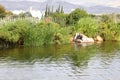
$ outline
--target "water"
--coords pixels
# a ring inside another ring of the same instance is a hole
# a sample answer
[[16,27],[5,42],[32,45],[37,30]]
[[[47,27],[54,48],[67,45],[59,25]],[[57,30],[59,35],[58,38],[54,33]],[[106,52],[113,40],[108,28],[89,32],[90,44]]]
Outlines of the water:
[[38,47],[34,48],[26,47],[28,48],[21,47],[12,49],[8,49],[0,50],[0,80],[120,80],[120,75],[119,77],[120,71],[120,43],[118,42],[104,42],[106,43],[98,44],[100,43],[92,44],[81,44],[57,45],[53,45],[45,47]]

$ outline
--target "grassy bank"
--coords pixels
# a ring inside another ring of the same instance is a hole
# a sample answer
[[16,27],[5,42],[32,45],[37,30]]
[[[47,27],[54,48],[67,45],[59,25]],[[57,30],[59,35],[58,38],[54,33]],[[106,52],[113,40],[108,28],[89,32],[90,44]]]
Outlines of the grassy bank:
[[[98,35],[102,37],[103,39],[107,41],[108,40],[120,41],[120,15],[111,14],[103,15],[95,15],[89,14],[85,11],[81,9],[78,9],[78,8],[71,12],[72,13],[66,14],[64,13],[62,7],[61,10],[56,10],[56,12],[44,12],[46,13],[44,17],[40,20],[36,18],[28,17],[22,17],[18,15],[17,17],[14,17],[14,15],[10,17],[10,16],[8,17],[0,18],[0,46],[2,47],[6,47],[19,45],[30,46],[40,46],[52,44],[63,44],[70,43],[70,38],[77,32],[84,34],[89,37],[91,37],[93,38],[97,36]],[[46,11],[48,11],[47,9]]]
[[85,17],[87,18],[81,18],[74,26],[70,26],[62,27],[58,24],[52,21],[46,22],[44,21],[46,20],[33,20],[26,18],[22,19],[8,20],[7,21],[3,23],[2,21],[5,21],[6,19],[5,20],[1,20],[0,24],[0,45],[5,47],[17,45],[34,46],[39,46],[51,44],[63,44],[70,43],[70,38],[76,33],[74,32],[79,32],[84,34],[90,37],[94,37],[98,35],[99,35],[105,39],[103,40],[111,40],[120,41],[120,23],[105,23],[98,20],[96,20],[90,17]]
[[46,23],[43,19],[43,21],[40,20],[36,22],[33,20],[26,18],[22,19],[17,19],[13,21],[9,20],[11,21],[7,21],[3,24],[1,21],[0,32],[0,45],[5,47],[17,45],[34,46],[38,46],[52,44],[63,44],[68,43],[69,35],[69,28],[64,28],[60,27],[60,25],[56,23],[52,22],[50,22]]

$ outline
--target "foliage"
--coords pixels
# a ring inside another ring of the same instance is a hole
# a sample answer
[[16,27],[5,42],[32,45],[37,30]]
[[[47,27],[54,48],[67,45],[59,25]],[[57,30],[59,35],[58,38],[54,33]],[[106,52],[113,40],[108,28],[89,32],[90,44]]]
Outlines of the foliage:
[[41,23],[37,23],[36,26],[32,27],[28,30],[26,35],[24,39],[24,41],[25,45],[30,46],[39,46],[43,45],[52,44],[53,42],[53,37],[57,30],[58,30],[59,26],[60,25],[50,22],[51,23],[39,22]]
[[6,11],[6,10],[1,4],[0,6],[0,17],[5,17]]
[[76,9],[69,14],[67,18],[66,23],[66,24],[70,25],[68,24],[72,25],[75,25],[79,20],[80,19],[88,16],[87,12],[85,10],[77,8],[78,9]]
[[6,16],[7,15],[12,15],[14,14],[10,11],[6,10],[4,6],[0,5],[0,18],[2,18]]
[[70,43],[70,39],[71,35],[70,36],[71,28],[72,27],[66,27],[62,28],[59,28],[59,29],[55,35],[54,38],[54,42],[58,44],[63,44]]
[[90,37],[96,36],[98,33],[98,23],[93,19],[89,17],[85,18],[81,18],[78,22],[75,27],[76,32],[79,32],[84,34]]
[[102,24],[102,28],[101,26],[100,30],[99,34],[100,33],[102,37],[104,37],[105,40],[115,40],[120,41],[120,31],[119,31],[120,29],[120,25],[118,24],[113,23],[110,23],[106,24]]
[[28,29],[30,30],[28,30],[26,35],[24,39],[24,44],[28,46],[39,46],[43,45],[56,44],[65,44],[71,42],[69,41],[70,37],[69,33],[71,29],[70,27],[66,28],[63,28],[61,27],[57,24],[53,22],[45,23],[44,21],[40,21],[42,22],[35,24],[37,25],[31,28]]
[[50,6],[46,5],[45,16],[46,17],[52,16],[50,15],[55,13],[59,14],[60,13],[64,13],[63,6],[60,6],[59,4],[59,6],[54,13],[53,7],[53,5],[51,10]]
[[60,6],[59,4],[59,6],[54,13],[53,7],[53,5],[51,10],[50,7],[47,5],[46,4],[45,16],[44,17],[46,18],[51,17],[53,22],[58,23],[60,26],[65,27],[66,25],[66,20],[67,14],[64,14],[63,6]]
[[104,24],[105,23],[113,22],[113,15],[103,15],[101,16],[101,20]]
[[56,23],[58,23],[61,27],[65,27],[66,25],[66,19],[67,15],[63,13],[55,13],[57,12],[51,14],[52,20]]
[[116,41],[120,40],[119,38],[120,34],[119,36],[120,30],[119,32],[120,26],[119,28],[119,23],[116,21],[115,14],[109,14],[107,15],[103,15],[101,16],[100,29],[99,27],[100,31],[101,32],[99,32],[104,39],[107,40],[118,40]]
[[26,12],[25,13],[21,13],[20,12],[19,17],[32,17],[32,16],[30,12]]
[[[0,29],[0,39],[1,40],[5,42],[2,42],[3,44],[4,43],[10,45],[7,43],[13,43],[18,44],[19,41],[22,41],[22,45],[23,44],[27,46],[38,46],[52,44],[64,44],[69,42],[69,33],[71,29],[70,27],[63,28],[59,26],[59,24],[52,22],[50,22],[46,23],[45,21],[41,21],[36,23],[35,21],[31,19],[24,18],[22,19],[18,19],[7,21],[3,24],[4,23],[0,23],[1,24]],[[8,19],[3,19],[5,20],[1,20],[1,22],[6,20]],[[1,44],[1,42],[0,40],[0,42]]]
[[116,26],[116,28],[114,28],[115,34],[115,40],[120,41],[120,23],[117,23]]
[[[0,4],[0,16],[4,17],[4,16],[8,15],[8,16],[9,17],[1,18],[0,21],[0,46],[3,45],[11,45],[11,43],[14,44],[18,44],[22,42],[23,45],[30,46],[38,46],[52,44],[63,44],[70,43],[70,38],[77,32],[83,33],[89,37],[96,37],[94,36],[99,35],[106,40],[115,40],[120,41],[120,20],[116,20],[119,19],[119,15],[111,14],[103,15],[99,15],[89,14],[85,11],[81,9],[78,8],[73,11],[69,14],[65,14],[63,9],[63,5],[62,8],[59,4],[59,6],[54,13],[53,5],[52,7],[52,11],[49,6],[46,6],[45,16],[43,17],[41,21],[36,18],[31,18],[31,14],[29,12],[23,13],[20,14],[20,16],[14,15],[11,18],[9,15],[12,15],[12,13],[8,11],[2,6]],[[118,18],[115,17],[118,16]],[[3,16],[1,15],[5,15]]]
[[27,31],[29,28],[29,27],[33,25],[31,22],[32,21],[24,20],[17,20],[13,22],[8,22],[4,25],[0,27],[0,43],[2,44],[9,45],[10,47],[9,43],[14,43],[14,44],[18,43],[22,44],[18,41],[23,41],[24,36],[25,36]]

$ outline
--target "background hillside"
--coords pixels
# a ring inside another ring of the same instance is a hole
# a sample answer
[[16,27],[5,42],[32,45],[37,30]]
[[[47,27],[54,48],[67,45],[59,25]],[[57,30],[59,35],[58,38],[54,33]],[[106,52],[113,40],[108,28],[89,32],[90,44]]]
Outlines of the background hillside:
[[31,1],[26,1],[28,0],[24,1],[17,1],[11,0],[13,1],[7,0],[1,0],[0,3],[1,4],[6,7],[6,9],[14,11],[12,10],[29,10],[29,9],[32,5],[33,9],[34,9],[42,11],[46,11],[45,10],[46,5],[48,5],[52,7],[53,6],[55,10],[59,5],[60,5],[64,7],[64,11],[67,13],[68,13],[75,9],[76,8],[80,8],[84,9],[89,13],[95,14],[108,13],[120,13],[120,6],[116,7],[112,7],[100,5],[92,5],[88,7],[88,6],[83,5],[73,4],[65,1],[61,1],[57,0],[59,1],[51,0],[53,1],[49,0],[45,1],[46,2]]

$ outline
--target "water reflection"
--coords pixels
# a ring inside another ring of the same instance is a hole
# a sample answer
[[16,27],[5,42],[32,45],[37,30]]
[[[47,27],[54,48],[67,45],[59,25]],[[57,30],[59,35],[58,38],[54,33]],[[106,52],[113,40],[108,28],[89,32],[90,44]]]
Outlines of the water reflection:
[[57,80],[55,79],[62,80],[107,80],[119,80],[120,78],[118,74],[120,74],[120,43],[118,42],[104,42],[106,43],[96,44],[79,44],[59,45],[53,45],[45,47],[36,47],[32,48],[30,47],[23,47],[11,49],[8,49],[0,50],[0,80],[41,80],[39,79],[46,80]]
[[[27,47],[26,48],[22,47],[18,48],[10,49],[1,50],[0,53],[0,57],[1,61],[3,59],[7,61],[8,61],[12,60],[10,61],[26,62],[35,62],[36,60],[49,62],[52,61],[56,61],[65,60],[69,61],[75,65],[76,66],[81,66],[86,64],[86,66],[91,57],[93,57],[97,55],[98,57],[98,54],[100,58],[104,61],[111,59],[113,59],[116,54],[119,50],[120,45],[116,42],[105,42],[107,43],[97,44],[81,44],[59,45],[54,45],[46,47],[33,47],[35,48]],[[85,45],[84,47],[82,46]]]

